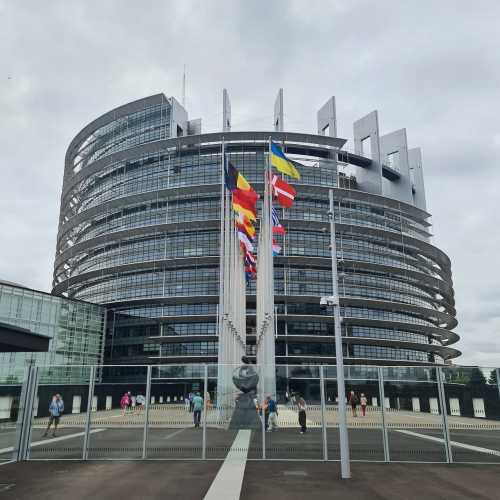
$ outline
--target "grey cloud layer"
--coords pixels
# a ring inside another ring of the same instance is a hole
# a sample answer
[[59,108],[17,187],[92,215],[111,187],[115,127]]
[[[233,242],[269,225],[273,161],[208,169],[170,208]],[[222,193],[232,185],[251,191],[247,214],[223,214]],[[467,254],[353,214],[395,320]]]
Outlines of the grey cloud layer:
[[230,89],[235,129],[271,128],[273,100],[279,86],[285,89],[285,117],[288,129],[314,131],[316,109],[331,95],[337,95],[339,135],[350,138],[353,121],[373,109],[379,109],[382,133],[406,126],[410,145],[423,147],[428,206],[433,216],[435,241],[452,259],[459,317],[463,363],[500,364],[500,296],[498,260],[500,214],[498,208],[500,127],[497,116],[500,99],[500,38],[497,27],[500,10],[498,1],[472,3],[467,1],[381,2],[228,1],[138,2],[111,1],[51,2],[0,0],[0,114],[2,118],[0,140],[0,277],[42,289],[49,290],[57,227],[59,198],[65,149],[74,135],[91,119],[122,103],[159,91],[180,97],[182,65],[188,64],[188,106],[191,117],[203,117],[205,130],[218,127],[221,111],[220,88]]

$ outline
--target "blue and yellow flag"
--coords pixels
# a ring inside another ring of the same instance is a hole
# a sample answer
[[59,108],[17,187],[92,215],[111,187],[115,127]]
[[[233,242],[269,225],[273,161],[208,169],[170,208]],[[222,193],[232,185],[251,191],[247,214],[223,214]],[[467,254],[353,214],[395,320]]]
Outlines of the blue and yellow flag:
[[274,167],[279,171],[296,179],[300,179],[300,175],[299,173],[291,161],[287,158],[283,152],[280,147],[273,142],[271,142],[271,162]]

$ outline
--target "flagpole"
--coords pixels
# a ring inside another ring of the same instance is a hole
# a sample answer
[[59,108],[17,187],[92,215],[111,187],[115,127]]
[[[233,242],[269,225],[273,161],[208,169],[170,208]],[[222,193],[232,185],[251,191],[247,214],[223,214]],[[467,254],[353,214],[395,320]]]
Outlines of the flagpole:
[[224,303],[225,299],[224,294],[224,285],[225,275],[224,271],[225,255],[225,178],[225,145],[224,138],[222,138],[221,149],[221,178],[220,211],[220,233],[219,252],[220,256],[219,265],[219,296],[218,319],[218,368],[217,401],[219,408],[222,402],[225,375],[224,362],[225,355],[224,342]]
[[269,377],[269,381],[266,381],[266,386],[269,394],[276,399],[275,360],[275,336],[273,331],[274,327],[274,267],[273,244],[272,219],[272,192],[271,185],[272,167],[271,163],[272,141],[271,135],[269,136],[268,153],[268,172],[266,182],[268,189],[268,206],[266,222],[268,237],[268,245],[267,252],[269,265],[268,272],[269,279],[268,282],[267,308],[268,320],[268,332],[266,336],[265,349],[265,357],[268,367]]

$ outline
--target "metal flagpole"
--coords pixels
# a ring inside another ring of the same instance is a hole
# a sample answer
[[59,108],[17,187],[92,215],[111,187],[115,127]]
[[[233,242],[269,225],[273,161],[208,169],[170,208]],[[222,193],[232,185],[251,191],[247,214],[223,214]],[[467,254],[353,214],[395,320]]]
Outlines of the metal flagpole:
[[268,322],[266,335],[265,350],[265,358],[268,366],[269,380],[266,384],[268,388],[268,393],[274,398],[276,398],[276,389],[275,350],[274,319],[274,268],[273,245],[272,218],[272,199],[271,178],[272,174],[271,157],[271,137],[269,137],[268,152],[268,169],[266,183],[268,190],[268,204],[266,217],[267,243],[267,247],[266,251],[269,265],[268,270],[268,283],[266,301],[266,314]]
[[221,185],[220,224],[220,239],[219,250],[220,256],[219,267],[219,296],[218,319],[218,369],[217,392],[217,403],[220,408],[223,401],[225,370],[224,364],[226,352],[225,351],[225,334],[224,336],[225,326],[224,318],[225,310],[225,298],[224,294],[225,276],[225,239],[226,241],[225,226],[226,197],[225,188],[225,143],[223,137],[221,145]]
[[328,216],[330,220],[330,235],[332,279],[333,310],[334,318],[336,364],[338,397],[339,427],[341,466],[341,478],[346,479],[351,478],[348,435],[347,428],[347,420],[345,398],[346,394],[345,387],[344,375],[343,352],[341,330],[340,305],[338,289],[338,282],[335,225],[333,189],[329,189],[329,209]]

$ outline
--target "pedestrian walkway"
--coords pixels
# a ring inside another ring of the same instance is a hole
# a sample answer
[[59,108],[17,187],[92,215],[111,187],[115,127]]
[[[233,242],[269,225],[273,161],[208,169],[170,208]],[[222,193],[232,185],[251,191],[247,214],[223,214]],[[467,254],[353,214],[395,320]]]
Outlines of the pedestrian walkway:
[[[239,497],[221,496],[220,500],[239,498],[243,500],[275,500],[281,498],[288,500],[346,500],[363,500],[374,498],[381,500],[471,500],[475,499],[497,500],[500,489],[500,477],[498,466],[490,465],[394,464],[352,464],[353,480],[339,480],[339,463],[308,462],[249,462],[246,466]],[[52,500],[56,498],[70,498],[74,500],[100,499],[113,500],[145,500],[200,500],[204,498],[218,474],[221,464],[216,461],[206,462],[180,461],[170,462],[167,468],[164,462],[25,462],[0,466],[0,499],[5,500]]]
[[251,434],[251,430],[240,430],[237,435],[228,454],[204,499],[205,500],[238,500],[240,497],[240,493],[243,481]]

